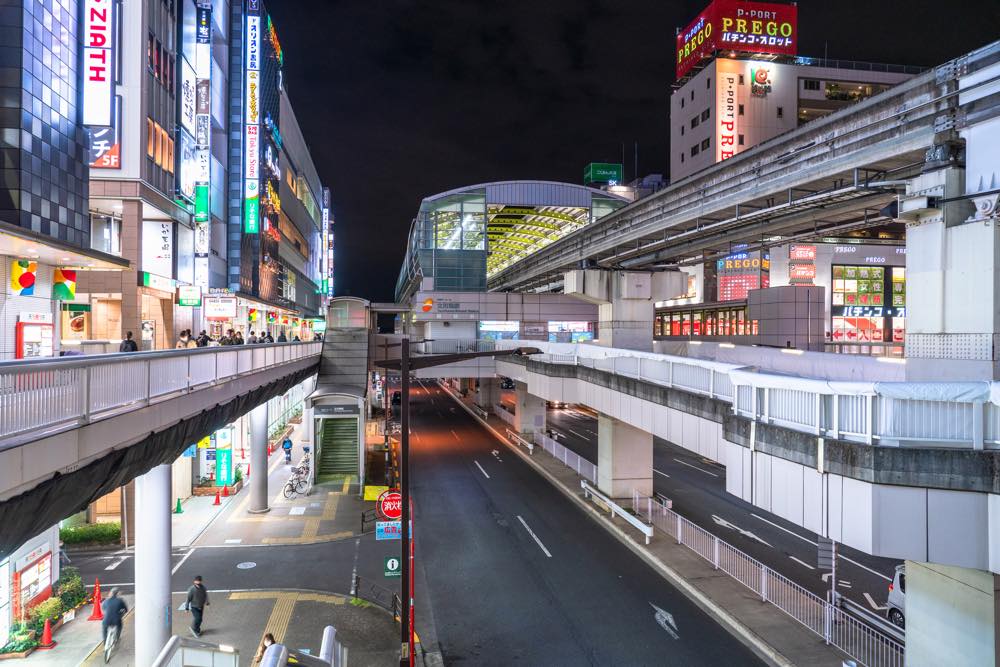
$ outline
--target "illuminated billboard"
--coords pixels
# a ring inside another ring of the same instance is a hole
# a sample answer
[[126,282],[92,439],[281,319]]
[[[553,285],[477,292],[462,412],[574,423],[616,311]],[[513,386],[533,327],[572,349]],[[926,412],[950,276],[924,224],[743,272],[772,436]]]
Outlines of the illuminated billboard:
[[83,60],[83,125],[109,127],[113,125],[113,103],[115,75],[114,0],[84,0]]
[[733,0],[714,0],[698,17],[676,35],[676,76],[678,81],[703,59],[720,49],[744,52],[790,55],[797,54],[797,6],[793,4],[782,4]]
[[716,103],[716,162],[730,158],[738,152],[739,117],[738,112],[738,85],[742,63],[738,61],[720,58],[717,62]]
[[114,111],[111,126],[91,126],[87,127],[89,162],[90,169],[121,169],[121,110],[122,100],[121,96],[116,96],[114,102]]
[[244,61],[246,84],[245,89],[244,126],[244,232],[248,234],[257,234],[259,230],[260,175],[259,170],[260,139],[260,39],[260,16],[248,15],[246,19],[246,39]]

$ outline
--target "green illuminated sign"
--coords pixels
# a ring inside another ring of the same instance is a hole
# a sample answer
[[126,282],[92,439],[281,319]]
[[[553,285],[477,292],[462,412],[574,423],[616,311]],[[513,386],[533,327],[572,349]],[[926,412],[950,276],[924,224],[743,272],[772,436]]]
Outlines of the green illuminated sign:
[[259,198],[255,196],[251,198],[245,198],[244,215],[244,233],[249,234],[259,234]]
[[233,482],[231,473],[232,463],[232,449],[216,449],[216,486],[230,486]]
[[195,222],[208,222],[210,213],[209,206],[209,184],[199,184],[195,186]]
[[610,182],[621,183],[623,179],[623,168],[622,164],[608,163],[589,163],[585,169],[584,176],[584,181],[586,184],[597,183],[608,183]]

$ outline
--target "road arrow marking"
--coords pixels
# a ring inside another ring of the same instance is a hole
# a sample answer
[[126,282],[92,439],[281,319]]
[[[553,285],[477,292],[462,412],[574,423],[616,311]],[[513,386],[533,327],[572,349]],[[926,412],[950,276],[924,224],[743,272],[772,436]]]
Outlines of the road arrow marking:
[[[852,588],[851,582],[846,580],[838,579],[836,584],[840,587],[847,588]],[[832,573],[828,572],[821,575],[821,578],[824,583],[828,583],[831,577],[832,577]]]
[[679,639],[676,623],[672,614],[650,602],[650,606],[655,610],[654,619],[657,623],[662,628],[675,640]]
[[714,514],[712,516],[713,521],[718,525],[724,527],[734,530],[745,536],[769,547],[773,548],[773,546],[751,532],[740,528],[734,524]]
[[868,592],[862,593],[872,608],[876,611],[884,611],[888,610],[888,605],[878,605],[872,597]]

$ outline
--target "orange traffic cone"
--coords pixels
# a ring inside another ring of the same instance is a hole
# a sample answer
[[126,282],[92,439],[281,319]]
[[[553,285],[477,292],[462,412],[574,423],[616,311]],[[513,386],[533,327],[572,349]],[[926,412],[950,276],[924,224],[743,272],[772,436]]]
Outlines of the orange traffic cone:
[[41,650],[50,649],[56,645],[52,638],[51,621],[47,618],[44,623],[42,638],[37,648]]
[[244,478],[249,478],[250,474],[250,466],[249,464],[246,466]]
[[217,491],[213,504],[213,505],[217,506],[221,504],[220,495],[221,494]]
[[222,497],[229,497],[228,485],[224,485],[222,488],[222,494],[221,492]]
[[101,606],[102,600],[99,578],[95,578],[95,585],[92,598],[93,602],[93,609],[92,613],[87,620],[92,621],[102,621],[104,617]]

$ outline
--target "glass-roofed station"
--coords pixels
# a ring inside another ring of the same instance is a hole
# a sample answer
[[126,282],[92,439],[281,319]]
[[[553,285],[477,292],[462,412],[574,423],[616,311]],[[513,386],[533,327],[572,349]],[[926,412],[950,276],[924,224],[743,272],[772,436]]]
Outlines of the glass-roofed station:
[[558,239],[627,204],[628,200],[605,191],[580,185],[545,181],[507,181],[475,185],[448,191],[425,198],[411,226],[406,252],[396,289],[396,302],[406,302],[420,289],[456,292],[486,292],[488,277]]

